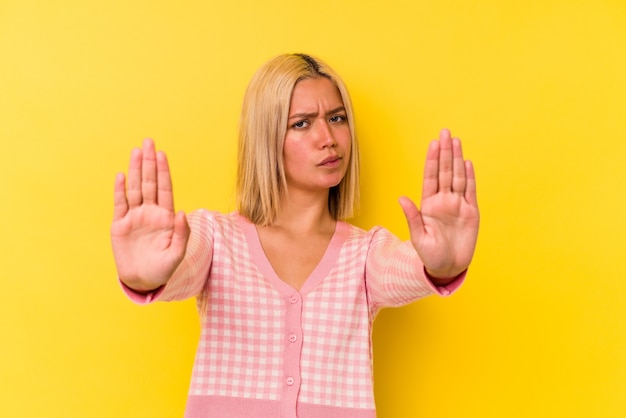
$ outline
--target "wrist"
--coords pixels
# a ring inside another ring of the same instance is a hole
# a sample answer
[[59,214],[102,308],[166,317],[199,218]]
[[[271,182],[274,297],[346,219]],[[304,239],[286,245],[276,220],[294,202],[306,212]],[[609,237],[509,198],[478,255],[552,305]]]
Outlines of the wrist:
[[164,284],[147,283],[140,280],[134,280],[126,279],[119,277],[120,282],[126,287],[136,293],[144,295],[155,292],[164,286]]
[[424,268],[424,272],[426,276],[434,285],[439,286],[445,286],[453,282],[459,278],[467,272],[467,267],[459,272],[448,272],[432,271],[425,267]]

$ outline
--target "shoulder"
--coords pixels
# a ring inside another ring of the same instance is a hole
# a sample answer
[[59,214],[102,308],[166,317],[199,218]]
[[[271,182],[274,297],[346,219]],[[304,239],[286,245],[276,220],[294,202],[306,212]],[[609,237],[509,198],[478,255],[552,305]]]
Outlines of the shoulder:
[[347,239],[346,240],[349,244],[369,248],[369,247],[387,243],[395,243],[400,241],[399,238],[392,233],[387,229],[381,226],[374,226],[367,230],[346,222],[340,222],[346,230]]
[[205,209],[198,209],[188,213],[187,218],[190,223],[211,223],[220,225],[224,225],[233,224],[238,222],[239,218],[242,218],[237,212],[223,213],[216,211],[209,210]]
[[383,237],[394,236],[389,230],[381,226],[374,226],[366,230],[360,227],[344,221],[339,221],[338,225],[339,224],[343,224],[343,226],[346,230],[349,238],[356,239],[363,239],[371,241],[372,240],[379,237]]
[[204,209],[199,209],[188,213],[187,218],[188,223],[192,232],[208,234],[215,237],[220,235],[226,236],[239,235],[236,233],[241,231],[243,226],[247,220],[241,216],[236,212],[225,213]]

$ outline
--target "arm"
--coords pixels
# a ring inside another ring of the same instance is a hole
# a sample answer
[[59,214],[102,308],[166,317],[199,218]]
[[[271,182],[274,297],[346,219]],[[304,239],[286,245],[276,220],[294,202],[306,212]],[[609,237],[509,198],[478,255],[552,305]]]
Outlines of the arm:
[[146,293],[165,285],[184,258],[190,231],[184,211],[175,214],[174,210],[171,177],[165,153],[155,153],[154,144],[151,140],[144,140],[143,149],[134,149],[131,155],[127,188],[124,174],[118,174],[115,181],[114,204],[114,216],[111,228],[111,238],[113,253],[119,277],[126,286],[139,293]]
[[366,266],[366,281],[370,305],[376,309],[387,307],[399,307],[415,301],[420,298],[435,294],[442,296],[447,296],[451,294],[462,284],[465,274],[460,275],[444,285],[437,285],[427,274],[421,260],[410,241],[403,242],[386,229],[377,227],[368,232],[369,238]]
[[181,300],[200,295],[206,284],[212,263],[213,257],[213,240],[215,228],[215,215],[205,210],[192,211],[187,216],[188,223],[190,230],[190,234],[183,259],[165,285],[159,287],[151,291],[138,291],[131,288],[121,282],[124,291],[130,299],[139,304],[147,304],[158,300],[163,301]]
[[411,237],[411,243],[422,261],[429,278],[436,286],[444,286],[451,283],[468,268],[475,250],[479,225],[479,213],[477,204],[475,175],[472,163],[463,159],[460,139],[450,137],[450,131],[443,129],[440,134],[440,140],[431,142],[428,150],[424,173],[422,198],[420,210],[409,198],[401,197],[400,202],[406,217]]

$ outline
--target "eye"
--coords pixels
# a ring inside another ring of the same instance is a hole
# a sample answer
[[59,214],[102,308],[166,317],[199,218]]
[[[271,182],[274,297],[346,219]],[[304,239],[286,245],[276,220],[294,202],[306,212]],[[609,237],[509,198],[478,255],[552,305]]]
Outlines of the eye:
[[338,114],[340,115],[334,115],[330,118],[330,122],[333,123],[341,123],[346,121],[346,116],[344,115]]
[[309,126],[309,122],[306,120],[300,120],[292,125],[293,128],[298,129],[303,129]]

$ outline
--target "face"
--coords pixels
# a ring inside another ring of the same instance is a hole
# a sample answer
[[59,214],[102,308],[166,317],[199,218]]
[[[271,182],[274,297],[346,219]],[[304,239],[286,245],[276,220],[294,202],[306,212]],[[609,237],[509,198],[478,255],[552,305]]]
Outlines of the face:
[[351,148],[351,133],[342,99],[337,87],[326,77],[301,80],[295,86],[290,104],[288,126],[283,147],[283,158],[286,177],[289,190],[321,191],[326,192],[341,182],[348,168]]

